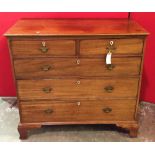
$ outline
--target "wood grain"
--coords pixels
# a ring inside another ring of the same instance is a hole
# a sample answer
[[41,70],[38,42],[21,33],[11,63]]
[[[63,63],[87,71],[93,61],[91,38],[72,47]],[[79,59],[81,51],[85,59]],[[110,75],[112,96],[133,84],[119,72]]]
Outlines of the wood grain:
[[[22,100],[43,99],[61,99],[59,98],[65,99],[69,99],[73,98],[80,99],[84,98],[86,99],[107,98],[111,99],[112,98],[126,98],[124,97],[136,98],[137,94],[138,84],[139,79],[137,78],[114,79],[107,79],[109,78],[105,79],[60,79],[40,80],[19,80],[17,81],[18,87],[19,99]],[[113,89],[111,93],[108,92],[104,89],[110,86],[114,88]],[[43,89],[45,88],[50,89],[49,93],[44,92]]]
[[130,53],[131,54],[135,54],[142,53],[143,43],[143,39],[136,38],[126,39],[116,39],[110,38],[112,39],[92,40],[81,40],[80,43],[80,54],[83,55],[100,55],[107,54],[108,52],[107,48],[109,45],[111,40],[112,41],[114,42],[114,47],[117,49],[111,50],[110,50],[114,55],[117,54],[126,54]]
[[[21,19],[5,33],[9,41],[9,47],[14,67],[19,106],[20,122],[18,128],[21,140],[27,138],[27,130],[34,128],[39,128],[43,125],[81,124],[115,124],[120,127],[128,129],[131,137],[136,137],[138,130],[137,113],[142,75],[142,71],[144,47],[145,42],[148,32],[134,21],[123,19],[42,19]],[[105,63],[105,57],[109,50],[112,54],[112,66],[108,69]]]
[[48,58],[40,59],[42,58],[32,59],[23,59],[15,60],[14,63],[15,69],[16,79],[26,79],[39,78],[43,78],[62,77],[93,77],[116,76],[138,76],[140,72],[141,58],[137,57],[134,57],[130,58],[112,58],[112,63],[115,67],[110,70],[109,71],[108,67],[105,62],[105,57],[104,59],[100,58],[99,59],[77,58]]
[[96,35],[105,35],[103,36],[115,35],[119,36],[120,35],[131,35],[129,36],[138,35],[147,35],[148,33],[147,31],[134,21],[133,20],[123,19],[72,19],[21,19],[5,33],[5,36],[74,36],[74,35],[78,36],[85,35],[89,36]]
[[[134,109],[136,102],[135,100],[94,100],[90,101],[86,100],[82,100],[81,102],[80,100],[80,105],[77,105],[77,101],[37,101],[29,102],[31,101],[25,102],[21,102],[20,105],[22,109],[21,120],[22,123],[26,123],[45,122],[52,122],[83,121],[97,121],[101,120],[114,121],[133,121],[134,119],[134,114],[135,110]],[[106,108],[111,108],[112,110],[111,112],[107,113],[106,113],[102,110]],[[47,114],[46,110],[52,110],[52,112]]]
[[[44,40],[44,38],[41,38],[36,41],[32,40],[28,40],[26,41],[20,40],[14,40],[11,42],[13,55],[16,57],[25,56],[37,56],[35,57],[43,56],[47,56],[56,55],[60,56],[65,55],[75,56],[75,41],[71,40]],[[42,42],[45,42],[45,44],[48,49],[49,50],[45,53],[41,51],[42,46]]]

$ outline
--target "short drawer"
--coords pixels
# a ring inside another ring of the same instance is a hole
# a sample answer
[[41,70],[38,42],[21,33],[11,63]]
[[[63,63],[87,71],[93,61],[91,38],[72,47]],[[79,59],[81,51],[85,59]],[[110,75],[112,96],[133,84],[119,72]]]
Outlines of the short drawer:
[[43,40],[39,39],[37,40],[14,40],[11,42],[11,46],[13,54],[13,56],[18,57],[22,57],[27,56],[25,57],[38,56],[57,56],[71,56],[75,55],[75,41],[71,40]]
[[105,63],[105,59],[89,59],[83,58],[79,59],[73,58],[48,58],[38,59],[40,58],[32,59],[25,59],[15,60],[14,63],[16,78],[19,79],[43,78],[49,78],[57,76],[60,77],[69,76],[67,77],[74,76],[80,76],[89,77],[94,76],[92,77],[107,76],[126,76],[139,75],[140,71],[141,59],[140,57],[124,58],[126,57],[122,58],[112,58],[112,65],[106,65]]
[[95,100],[89,101],[82,100],[78,101],[39,101],[35,102],[35,101],[20,102],[21,116],[21,122],[23,123],[48,122],[69,122],[88,121],[99,121],[97,120],[104,121],[133,121],[134,117],[136,102],[135,100]]
[[135,98],[137,97],[137,93],[138,83],[139,79],[138,78],[110,79],[107,78],[103,79],[66,79],[36,80],[17,80],[19,100],[43,99],[58,99],[62,98],[63,99],[76,98],[81,99],[79,98],[93,99],[100,98],[98,99],[107,98],[127,98],[125,97],[131,98]]
[[143,39],[133,38],[129,39],[104,39],[96,40],[81,40],[80,43],[80,54],[83,55],[102,55],[108,53],[109,50],[112,51],[113,54],[140,54],[142,53],[143,45]]

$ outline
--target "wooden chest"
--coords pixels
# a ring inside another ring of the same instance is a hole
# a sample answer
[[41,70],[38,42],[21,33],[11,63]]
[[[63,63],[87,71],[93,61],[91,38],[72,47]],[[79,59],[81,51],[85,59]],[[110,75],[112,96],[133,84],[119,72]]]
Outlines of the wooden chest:
[[114,20],[110,19],[102,20],[104,19],[23,19],[18,21],[15,25],[8,30],[5,35],[8,39],[10,50],[12,57],[12,64],[14,67],[14,72],[17,90],[19,104],[20,122],[18,128],[21,139],[27,138],[27,130],[34,128],[39,128],[44,125],[85,124],[113,124],[128,129],[131,137],[136,137],[138,129],[137,113],[138,107],[142,72],[143,58],[146,37],[148,33],[134,21],[123,19],[118,19]]

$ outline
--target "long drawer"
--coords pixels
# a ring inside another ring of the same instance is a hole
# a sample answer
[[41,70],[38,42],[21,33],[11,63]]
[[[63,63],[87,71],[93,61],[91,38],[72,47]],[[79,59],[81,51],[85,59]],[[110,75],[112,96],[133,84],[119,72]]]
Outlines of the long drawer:
[[17,80],[19,100],[44,99],[57,99],[62,98],[66,99],[73,98],[87,98],[85,99],[107,98],[111,99],[112,98],[125,98],[127,97],[132,98],[136,98],[137,96],[137,91],[139,78],[134,78],[114,79],[110,79],[106,78],[104,79],[60,79],[40,80]]
[[123,121],[127,120],[130,121],[134,120],[135,106],[137,101],[133,100],[93,100],[89,101],[84,100],[80,101],[76,101],[36,101],[38,102],[32,101],[24,102],[20,102],[21,114],[21,122],[23,123],[44,122],[62,122],[83,121],[95,121],[99,120],[114,121],[118,121],[116,120]]
[[114,54],[141,54],[142,52],[143,44],[143,40],[138,38],[132,38],[130,39],[103,39],[97,40],[99,39],[93,40],[81,40],[80,43],[80,54],[83,55],[101,55],[106,54],[108,50],[113,51]]
[[133,57],[131,58],[112,58],[112,65],[110,66],[105,64],[105,59],[84,59],[62,58],[58,58],[30,59],[23,59],[15,60],[14,62],[16,78],[19,79],[41,78],[51,78],[55,76],[81,76],[88,77],[109,76],[115,76],[119,75],[122,76],[135,75],[139,75],[140,72],[141,58],[137,57]]
[[33,56],[40,57],[55,56],[75,56],[75,41],[71,40],[44,40],[44,38],[41,38],[37,40],[14,40],[11,42],[13,55],[15,57],[25,57],[23,56],[29,57]]

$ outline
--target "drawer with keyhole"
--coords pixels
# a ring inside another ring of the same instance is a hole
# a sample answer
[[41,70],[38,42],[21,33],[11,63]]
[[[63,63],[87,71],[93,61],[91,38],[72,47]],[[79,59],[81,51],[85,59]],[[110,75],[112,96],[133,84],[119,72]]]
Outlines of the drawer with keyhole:
[[130,121],[134,120],[134,108],[136,104],[136,100],[89,100],[91,101],[83,100],[68,100],[70,101],[64,100],[60,100],[62,101],[33,101],[21,102],[20,105],[22,109],[21,115],[21,119],[22,123],[37,122],[66,122],[72,122],[77,121],[75,122],[86,121],[106,121],[108,120],[113,121],[122,120],[120,121],[130,120]]
[[112,79],[105,78],[105,79],[58,79],[30,80],[17,80],[19,100],[23,100],[44,99],[61,99],[59,98],[66,99],[70,98],[75,99],[81,98],[90,99],[101,99],[105,98],[109,99],[114,98],[136,98],[138,90],[138,84],[139,80],[138,78]]
[[75,41],[73,40],[44,40],[44,38],[41,38],[37,40],[15,40],[11,41],[12,49],[13,56],[18,58],[21,57],[39,57],[56,56],[64,56],[62,55],[69,56],[74,56],[75,54]]
[[74,58],[50,58],[38,59],[40,58],[34,59],[25,59],[15,60],[14,62],[15,70],[15,74],[17,79],[23,79],[40,78],[44,78],[59,77],[79,77],[77,76],[84,77],[94,77],[115,76],[138,76],[140,73],[141,58],[139,57],[135,57],[129,58],[131,57],[125,58],[119,58],[113,57],[112,60],[112,64],[110,65],[106,65],[105,58],[92,58],[94,59],[88,58],[78,58],[80,59]]

